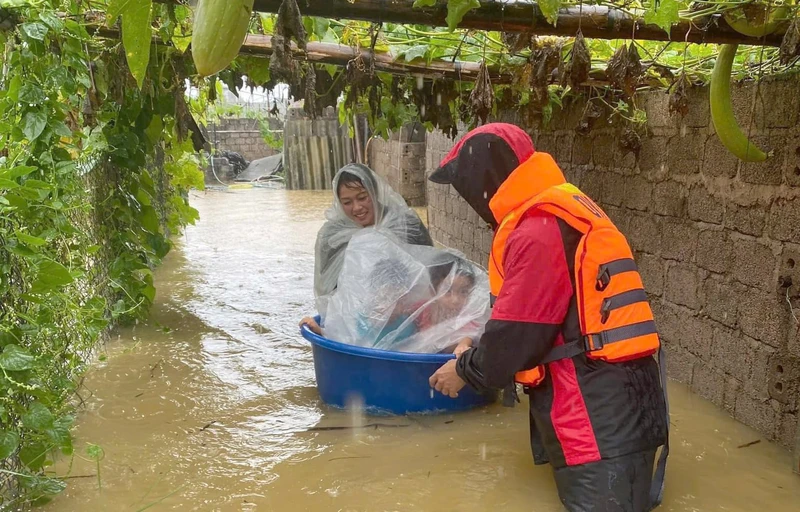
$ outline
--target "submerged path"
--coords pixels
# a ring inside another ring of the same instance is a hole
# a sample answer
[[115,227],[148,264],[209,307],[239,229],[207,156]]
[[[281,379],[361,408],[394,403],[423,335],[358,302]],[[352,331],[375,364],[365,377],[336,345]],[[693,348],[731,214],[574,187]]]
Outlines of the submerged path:
[[[314,238],[330,200],[330,192],[295,192],[265,189],[193,192],[192,203],[202,213],[198,226],[190,227],[156,274],[158,295],[151,319],[140,326],[118,330],[107,345],[104,360],[96,363],[86,377],[82,394],[87,404],[77,419],[75,452],[84,457],[87,443],[99,444],[105,452],[98,479],[96,463],[76,457],[58,462],[54,471],[71,476],[68,489],[44,509],[57,512],[164,510],[197,511],[452,511],[561,512],[548,467],[533,467],[529,448],[526,398],[514,410],[496,406],[463,414],[377,420],[390,425],[376,428],[326,428],[360,426],[376,421],[325,408],[317,399],[311,350],[297,332],[298,318],[313,311],[312,286]],[[672,443],[663,511],[795,511],[800,501],[800,477],[790,472],[791,454],[764,440],[757,434],[680,385],[671,385]]]

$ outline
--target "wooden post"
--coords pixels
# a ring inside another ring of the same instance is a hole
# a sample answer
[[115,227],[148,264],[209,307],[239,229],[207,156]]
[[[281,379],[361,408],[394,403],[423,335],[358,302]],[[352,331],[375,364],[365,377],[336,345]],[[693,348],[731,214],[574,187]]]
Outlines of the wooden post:
[[[539,35],[574,36],[580,26],[585,37],[605,39],[630,39],[666,41],[685,41],[700,43],[734,43],[756,45],[779,46],[786,29],[782,27],[776,32],[761,39],[742,35],[731,28],[720,15],[711,16],[701,22],[682,20],[672,26],[669,34],[656,25],[643,22],[644,13],[643,9],[628,9],[634,16],[613,7],[591,5],[575,6],[561,9],[555,26],[549,23],[535,3],[513,2],[509,3],[492,0],[480,0],[480,7],[466,13],[458,28],[513,32],[531,32]],[[447,26],[447,0],[438,0],[434,7],[413,8],[414,0],[329,0],[305,2],[301,0],[298,4],[303,15],[324,17],[434,26]],[[254,11],[276,13],[282,0],[255,0]]]

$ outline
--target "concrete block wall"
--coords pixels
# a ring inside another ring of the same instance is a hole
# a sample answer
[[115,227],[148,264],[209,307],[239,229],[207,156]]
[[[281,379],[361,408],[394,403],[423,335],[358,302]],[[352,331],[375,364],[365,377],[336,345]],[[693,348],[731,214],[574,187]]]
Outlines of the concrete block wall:
[[426,133],[424,125],[412,123],[393,133],[387,141],[377,136],[369,140],[368,153],[368,165],[378,174],[387,180],[391,187],[400,194],[410,206],[425,206],[427,202],[426,191],[426,170],[427,164]]
[[267,145],[261,134],[259,121],[255,119],[239,118],[222,118],[218,124],[209,126],[207,133],[212,146],[220,151],[225,150],[233,151],[242,155],[247,161],[251,161],[273,155],[279,152]]
[[403,196],[409,206],[426,206],[426,142],[404,142],[394,139],[386,140],[375,138],[370,141],[369,154],[369,164],[375,172],[386,179],[391,187]]
[[[741,163],[720,144],[710,121],[707,88],[691,90],[689,112],[685,118],[668,114],[668,96],[662,92],[644,93],[636,101],[647,113],[647,133],[637,154],[623,150],[617,145],[623,126],[600,118],[587,136],[574,131],[586,103],[577,99],[555,114],[548,128],[531,130],[536,148],[553,154],[571,181],[599,203],[629,239],[648,292],[667,352],[670,377],[686,384],[739,420],[789,449],[800,443],[798,400],[800,381],[800,172],[799,79],[776,79],[759,86],[733,86],[733,96],[738,118],[755,142],[774,153],[765,163]],[[486,265],[492,234],[451,188],[428,183],[428,216],[434,240],[462,251],[479,264]],[[427,168],[430,173],[454,143],[439,132],[428,135]],[[503,120],[514,122],[513,114]]]

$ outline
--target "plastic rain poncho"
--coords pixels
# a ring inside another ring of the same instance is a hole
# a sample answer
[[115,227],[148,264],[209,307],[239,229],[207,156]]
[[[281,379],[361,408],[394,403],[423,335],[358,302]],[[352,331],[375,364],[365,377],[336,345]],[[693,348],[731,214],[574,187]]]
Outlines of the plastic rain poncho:
[[484,270],[469,261],[459,252],[401,243],[394,236],[366,227],[353,237],[344,253],[343,267],[339,276],[337,289],[330,297],[324,325],[324,337],[348,344],[395,351],[422,353],[452,352],[458,342],[466,337],[471,338],[476,346],[490,315],[488,276]]
[[318,313],[324,317],[328,298],[337,286],[337,280],[343,264],[344,250],[352,237],[364,228],[353,221],[346,215],[337,193],[340,177],[346,172],[358,177],[361,181],[372,199],[375,216],[374,229],[394,234],[400,241],[411,244],[433,246],[433,242],[428,231],[414,210],[408,207],[403,198],[388,185],[389,184],[366,166],[359,164],[348,164],[338,171],[333,180],[334,203],[325,214],[327,220],[318,233],[316,243],[314,288]]

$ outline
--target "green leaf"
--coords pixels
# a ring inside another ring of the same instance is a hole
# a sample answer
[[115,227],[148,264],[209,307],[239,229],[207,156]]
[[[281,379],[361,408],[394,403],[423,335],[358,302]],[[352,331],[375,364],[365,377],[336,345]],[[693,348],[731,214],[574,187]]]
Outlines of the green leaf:
[[40,20],[44,22],[48,26],[56,32],[60,32],[64,27],[62,20],[56,16],[53,12],[45,12],[40,14]]
[[27,370],[33,367],[36,359],[26,349],[14,344],[10,344],[5,347],[0,355],[0,366],[7,371],[22,371]]
[[446,19],[450,31],[453,31],[461,21],[466,13],[473,9],[481,7],[479,0],[448,0],[448,13]]
[[25,233],[17,232],[16,235],[17,239],[21,241],[27,245],[31,247],[39,247],[44,245],[48,242],[44,239],[26,234]]
[[402,53],[407,63],[419,58],[424,58],[430,47],[427,45],[417,45],[404,49]]
[[[481,7],[479,0],[448,0],[448,13],[446,19],[450,31],[453,31],[461,21],[466,13],[473,9]],[[413,5],[414,8],[427,7],[435,7],[437,3],[437,0],[416,0]]]
[[25,187],[33,189],[42,190],[48,190],[53,188],[52,185],[44,181],[35,179],[27,179],[24,184]]
[[89,443],[86,449],[87,456],[91,459],[96,461],[100,461],[104,456],[104,450],[100,446],[93,444]]
[[23,446],[19,453],[20,460],[32,471],[37,471],[42,468],[46,459],[47,451],[47,447],[44,443],[38,442],[24,446]]
[[47,117],[45,113],[40,111],[29,112],[24,116],[22,124],[22,131],[27,139],[32,142],[40,136],[47,124]]
[[323,39],[327,33],[328,29],[330,26],[330,20],[324,18],[318,17],[314,17],[314,26],[315,34],[321,39]]
[[19,445],[19,436],[16,432],[3,430],[0,430],[0,460],[4,460],[15,452]]
[[[0,189],[11,190],[19,187],[19,184],[15,181],[4,178],[0,178]],[[6,199],[6,203],[8,204],[8,199]]]
[[142,295],[143,295],[147,298],[150,303],[153,303],[155,298],[156,290],[153,284],[147,284],[141,291]]
[[153,116],[150,123],[148,127],[145,131],[145,134],[150,141],[150,142],[154,144],[160,140],[164,127],[162,117],[158,116]]
[[39,402],[33,402],[30,406],[27,412],[22,415],[23,426],[38,432],[44,432],[54,427],[54,417],[50,410],[43,404]]
[[28,258],[32,257],[37,254],[26,247],[18,245],[13,246],[11,245],[6,245],[6,249],[11,253],[24,258]]
[[657,25],[669,34],[672,24],[679,22],[679,11],[682,7],[681,3],[677,0],[661,0],[656,8],[656,0],[651,0],[650,7],[646,10],[644,18],[645,23]]
[[45,259],[39,266],[37,279],[33,284],[31,288],[31,293],[40,293],[56,289],[71,283],[73,278],[68,269],[59,263],[49,259]]
[[114,24],[121,13],[123,13],[134,0],[111,0],[107,8],[107,25],[110,26]]
[[53,121],[50,125],[54,133],[60,137],[72,137],[72,131],[68,128],[64,122],[60,121]]
[[546,19],[555,27],[557,23],[558,11],[562,4],[562,0],[538,0],[537,4],[541,10]]
[[54,420],[52,428],[45,430],[45,433],[54,445],[61,449],[62,453],[66,455],[71,455],[73,450],[70,428],[74,421],[74,416],[62,416]]
[[45,101],[45,94],[37,84],[33,83],[29,83],[24,85],[23,85],[19,91],[19,102],[32,105],[39,105]]
[[7,97],[14,102],[18,101],[19,97],[19,93],[22,86],[22,79],[20,75],[16,73],[10,81],[8,86]]
[[152,0],[137,0],[139,1],[126,3],[122,12],[122,37],[129,68],[141,90],[150,57],[151,38],[152,34],[151,25],[151,14]]
[[28,23],[24,23],[20,28],[23,34],[25,34],[28,38],[36,40],[43,41],[48,31],[48,27],[42,23],[36,22],[32,22]]
[[149,206],[145,206],[142,210],[141,223],[143,228],[151,233],[155,234],[159,233],[160,226],[158,217],[157,213],[153,207]]
[[66,489],[67,485],[66,481],[55,478],[41,476],[34,476],[23,479],[21,486],[27,489],[26,495],[34,507],[38,507],[46,504],[50,502],[54,496],[62,492]]
[[14,179],[25,176],[38,169],[34,166],[17,166],[10,169],[5,169],[0,172],[0,177],[8,179]]
[[270,77],[269,68],[269,63],[266,59],[249,56],[241,56],[237,58],[237,62],[241,64],[243,73],[249,77],[253,83],[259,85],[264,84],[269,81]]
[[178,49],[180,53],[185,53],[191,42],[191,36],[182,36],[175,33],[172,37],[172,41],[176,49]]

